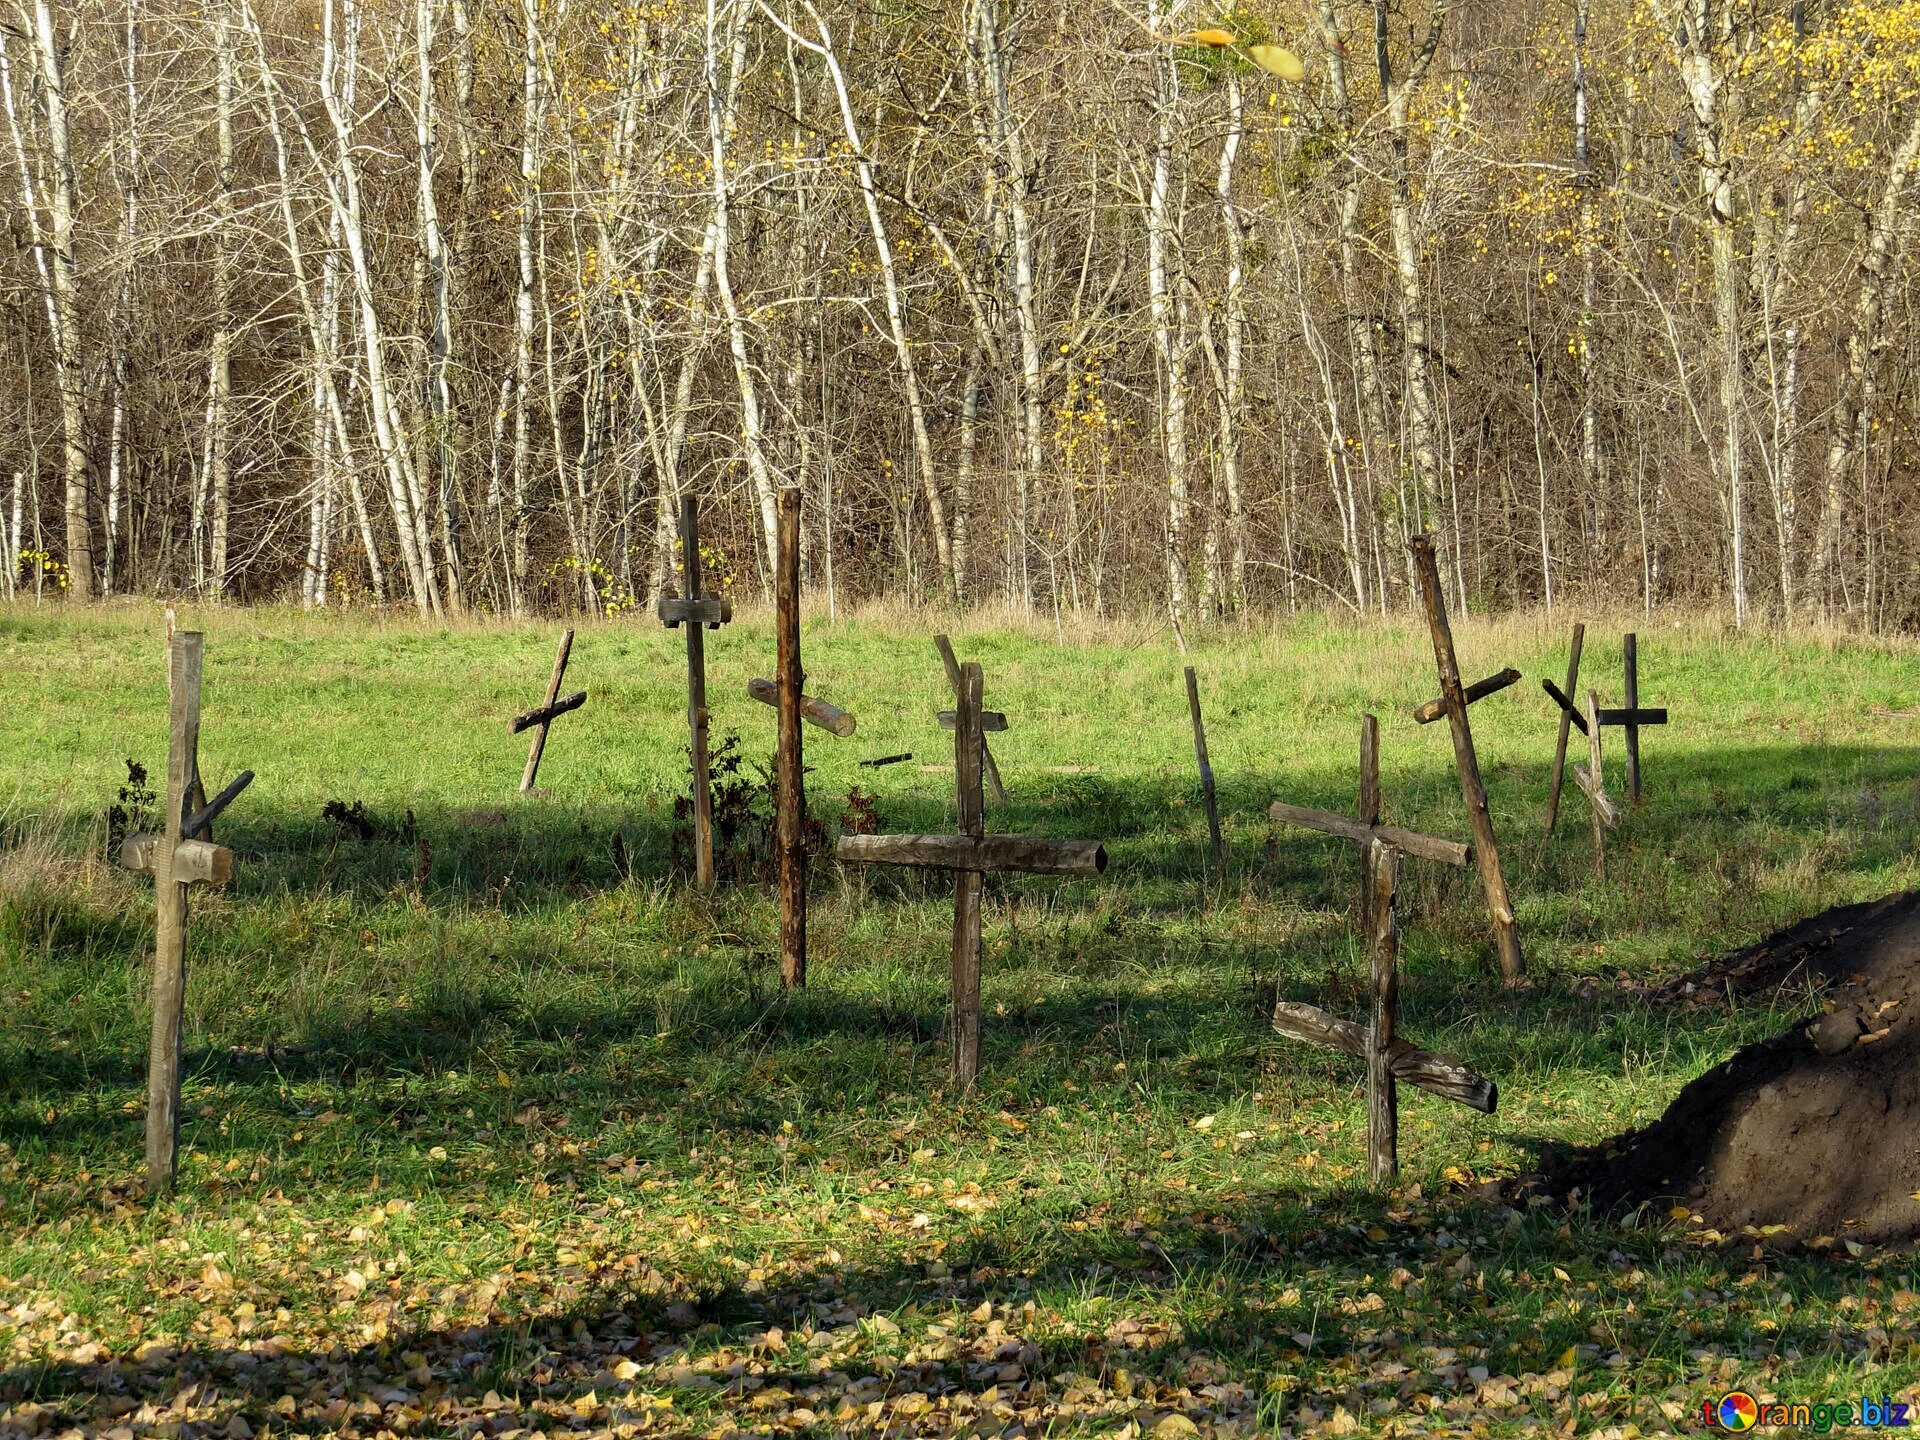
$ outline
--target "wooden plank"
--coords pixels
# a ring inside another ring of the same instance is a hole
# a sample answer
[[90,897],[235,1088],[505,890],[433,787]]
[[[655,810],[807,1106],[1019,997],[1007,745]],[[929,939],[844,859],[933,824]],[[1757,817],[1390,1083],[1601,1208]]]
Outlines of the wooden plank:
[[217,795],[194,813],[183,825],[183,834],[190,839],[203,839],[210,835],[212,825],[232,802],[251,784],[255,777],[251,770],[243,770]]
[[[935,634],[934,645],[939,653],[951,688],[958,700],[962,682],[960,666],[949,639],[945,634]],[[983,740],[982,761],[985,783],[997,803],[1006,804],[1007,795],[991,750]]]
[[1501,868],[1485,785],[1480,772],[1431,539],[1423,533],[1411,541],[1423,606],[1429,626],[1455,750],[1456,762],[1472,835],[1473,853],[1493,919],[1501,971],[1506,980],[1517,980],[1524,972],[1524,961],[1512,905]]
[[[543,719],[540,712],[553,712],[560,691],[575,633],[569,627],[564,633],[559,643],[544,702],[531,721],[524,715],[514,722],[510,731],[516,734],[527,727],[520,720],[539,727],[532,741],[519,789],[522,794],[530,793],[534,788],[544,749],[550,715]],[[578,698],[582,704],[586,698],[583,691]]]
[[790,991],[804,988],[806,981],[806,899],[805,807],[801,720],[802,674],[800,651],[800,490],[790,487],[780,490],[778,506],[777,643],[778,727],[777,783],[782,986]]
[[[530,728],[540,727],[542,731],[556,718],[582,707],[588,699],[588,692],[580,691],[511,719],[508,726],[510,734],[519,734]],[[543,747],[545,735],[536,736],[536,745]],[[530,758],[530,768],[537,774],[537,760]]]
[[[1464,694],[1469,705],[1511,686],[1523,677],[1518,669],[1508,668],[1496,674],[1482,679],[1466,687]],[[1414,708],[1413,715],[1417,722],[1423,725],[1432,723],[1447,715],[1445,696],[1432,699]]]
[[888,864],[976,873],[1011,872],[1068,876],[1095,876],[1104,873],[1108,858],[1102,844],[1098,841],[1041,839],[1021,836],[932,834],[926,835],[843,835],[835,845],[836,857],[849,863]]
[[676,628],[687,622],[708,628],[716,628],[732,621],[731,600],[723,596],[697,595],[696,582],[688,580],[689,595],[680,597],[662,596],[657,603],[657,615],[661,622],[670,628]]
[[[1569,704],[1561,703],[1560,715],[1545,826],[1546,833],[1551,836],[1556,828],[1564,782],[1566,760],[1571,727],[1578,719],[1584,732],[1584,721]],[[1584,623],[1575,623],[1573,631],[1564,695],[1558,691],[1550,679],[1543,678],[1542,683],[1548,694],[1562,701],[1576,690],[1584,640]]]
[[1184,671],[1195,750],[1209,830],[1209,855],[1211,867],[1216,879],[1225,880],[1224,848],[1217,804],[1215,780],[1209,756],[1195,668],[1189,665]]
[[[952,1071],[956,1087],[968,1091],[978,1079],[980,1060],[983,874],[977,870],[962,870],[957,874],[951,959],[952,1027]],[[973,662],[962,668],[958,693],[958,722],[955,729],[956,808],[959,836],[953,837],[978,846],[984,839],[983,777],[985,742],[980,722],[983,683],[981,667]]]
[[1388,1186],[1397,1176],[1397,1100],[1391,1053],[1397,1017],[1397,938],[1394,903],[1399,851],[1377,840],[1369,848],[1371,860],[1371,916],[1370,975],[1371,1021],[1367,1039],[1368,1089],[1368,1155],[1369,1183],[1378,1188]]
[[856,762],[860,767],[869,768],[878,768],[906,762],[913,760],[914,756],[912,752],[900,753],[867,759]]
[[1344,816],[1281,802],[1273,802],[1268,812],[1274,821],[1319,831],[1365,845],[1381,840],[1406,854],[1463,868],[1472,861],[1471,846],[1389,826],[1368,826]]
[[[1000,733],[1009,730],[1008,719],[1003,712],[983,710],[980,715],[982,733]],[[946,731],[953,731],[957,723],[957,712],[952,710],[943,710],[936,713],[940,728]]]
[[[856,729],[856,720],[853,715],[825,701],[803,694],[800,698],[800,713],[803,720],[842,738],[850,737]],[[779,702],[778,686],[773,681],[755,677],[747,682],[747,692],[750,698],[777,709]]]
[[176,873],[180,824],[187,807],[196,766],[205,637],[198,632],[176,632],[169,647],[169,748],[162,841],[154,847],[151,863],[155,882],[156,925],[146,1125],[146,1189],[150,1195],[171,1191],[177,1177],[182,1028],[184,1006],[188,887]]
[[1617,828],[1623,817],[1619,807],[1594,780],[1589,765],[1577,762],[1568,769],[1576,785],[1600,811],[1603,822],[1608,829]]
[[[181,885],[197,883],[225,885],[232,877],[235,855],[230,848],[195,839],[184,839],[174,843],[172,876]],[[144,873],[155,873],[162,841],[158,834],[142,834],[125,838],[118,861],[123,868]]]
[[[690,779],[693,814],[695,884],[701,891],[711,891],[716,885],[709,752],[709,716],[705,701],[704,629],[699,623],[686,626],[686,638]],[[682,495],[679,521],[683,587],[687,596],[699,596],[702,585],[702,561],[699,544],[697,499],[690,493]],[[675,624],[663,612],[662,619],[670,625]]]
[[[1495,1113],[1497,1106],[1497,1084],[1481,1076],[1457,1059],[1424,1051],[1397,1037],[1387,1048],[1394,1079],[1486,1114]],[[1335,1050],[1365,1060],[1368,1028],[1340,1018],[1312,1005],[1282,1000],[1276,1004],[1271,1021],[1274,1030],[1285,1037]]]

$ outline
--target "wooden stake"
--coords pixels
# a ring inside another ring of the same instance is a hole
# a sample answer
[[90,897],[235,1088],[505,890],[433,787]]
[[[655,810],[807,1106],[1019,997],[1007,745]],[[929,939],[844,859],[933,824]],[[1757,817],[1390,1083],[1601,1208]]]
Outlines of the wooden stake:
[[[952,1032],[952,1062],[954,1082],[962,1090],[970,1090],[978,1079],[980,1056],[983,873],[972,870],[957,871],[951,971],[953,1013]],[[984,834],[984,800],[982,787],[985,741],[979,723],[983,684],[981,666],[971,662],[962,669],[955,738],[957,825],[960,835],[978,841]]]
[[152,858],[157,916],[152,995],[152,1030],[150,1046],[146,1127],[146,1190],[151,1196],[170,1192],[177,1178],[181,1059],[189,885],[176,877],[176,844],[183,837],[181,827],[192,798],[200,720],[204,640],[202,633],[177,631],[169,644],[169,752],[162,830]]
[[777,643],[778,729],[777,798],[781,927],[781,974],[783,989],[803,989],[806,982],[806,884],[805,813],[802,742],[802,672],[800,652],[799,573],[800,490],[790,487],[780,491],[778,504]]
[[1189,665],[1184,670],[1197,763],[1200,775],[1209,830],[1209,850],[1211,866],[1217,879],[1224,881],[1225,873],[1224,848],[1217,804],[1215,780],[1209,757],[1200,701],[1195,668]]
[[[1642,803],[1642,793],[1639,757],[1639,724],[1631,720],[1625,727],[1626,776],[1629,802],[1634,805]],[[1639,696],[1637,654],[1637,634],[1630,632],[1625,634],[1623,658],[1624,670],[1625,708],[1630,714],[1639,710]]]
[[1431,538],[1424,534],[1414,537],[1411,547],[1432,640],[1456,756],[1456,762],[1473,839],[1473,850],[1493,919],[1501,969],[1506,980],[1515,981],[1524,974],[1524,962],[1511,902],[1501,869],[1485,786],[1479,770],[1465,698],[1446,612]]
[[660,599],[657,612],[662,623],[670,627],[686,626],[689,745],[693,814],[695,883],[700,890],[711,890],[716,882],[714,854],[709,752],[709,717],[705,701],[704,631],[731,621],[731,609],[724,597],[702,595],[703,574],[698,531],[698,501],[689,493],[681,497],[679,528],[682,563],[682,595]]
[[[519,789],[521,794],[528,794],[533,790],[553,714],[548,713],[535,722],[535,730]],[[548,689],[541,710],[551,713],[559,696],[575,632],[570,628],[564,632],[558,647]]]
[[[958,701],[962,681],[960,666],[949,639],[945,634],[935,634],[934,641],[950,685]],[[1006,804],[1007,794],[990,749],[983,740],[982,762],[985,781],[997,804]],[[999,715],[999,729],[1005,729],[1005,716]],[[946,712],[942,712],[941,723],[946,726]],[[983,715],[998,713],[983,711]]]
[[[1552,773],[1545,828],[1548,835],[1552,835],[1556,828],[1564,781],[1566,757],[1574,718],[1569,710],[1562,707]],[[1584,639],[1584,623],[1575,623],[1573,633],[1564,694],[1576,693]],[[1542,680],[1550,695],[1555,693],[1551,680]]]
[[1394,904],[1399,852],[1377,839],[1368,848],[1370,867],[1371,946],[1370,951],[1371,1024],[1368,1037],[1368,1154],[1370,1183],[1377,1188],[1390,1185],[1397,1176],[1397,1098],[1391,1060],[1397,1012],[1397,935]]
[[[1377,717],[1367,713],[1362,720],[1360,744],[1360,777],[1357,801],[1358,823],[1370,829],[1378,825],[1380,820],[1379,754]],[[1368,906],[1372,890],[1372,860],[1375,846],[1370,841],[1361,848],[1360,881],[1352,921],[1354,929],[1370,934]]]

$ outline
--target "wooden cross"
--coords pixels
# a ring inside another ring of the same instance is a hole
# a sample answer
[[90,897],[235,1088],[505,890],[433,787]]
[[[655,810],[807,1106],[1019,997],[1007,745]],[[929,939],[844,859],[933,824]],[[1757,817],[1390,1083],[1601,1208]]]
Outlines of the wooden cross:
[[1362,844],[1366,860],[1360,898],[1369,936],[1371,1024],[1362,1027],[1309,1004],[1280,1000],[1271,1023],[1283,1035],[1366,1059],[1368,1067],[1368,1182],[1377,1187],[1389,1185],[1397,1174],[1397,1084],[1400,1080],[1491,1115],[1497,1105],[1497,1086],[1457,1060],[1422,1050],[1397,1037],[1397,930],[1395,903],[1399,858],[1404,853],[1461,867],[1470,864],[1469,846],[1377,823],[1377,723],[1367,715],[1362,726],[1361,821],[1276,801],[1269,810],[1274,820],[1320,831]]
[[[962,685],[962,671],[948,636],[936,633],[934,643],[941,658],[950,685],[958,701]],[[985,781],[997,803],[1006,803],[1007,795],[991,751],[982,741],[982,759]],[[1004,732],[1008,727],[1006,716],[1001,712],[981,710],[982,732],[991,733]],[[937,717],[943,729],[954,730],[956,722],[956,711],[941,711]]]
[[[1620,727],[1626,731],[1627,772],[1630,802],[1640,804],[1643,798],[1640,780],[1639,731],[1642,726],[1664,726],[1669,723],[1665,707],[1641,707],[1638,702],[1637,636],[1629,632],[1624,637],[1624,670],[1626,705],[1621,708],[1597,708],[1598,725]],[[1565,692],[1548,680],[1542,679],[1543,688],[1561,711],[1561,754],[1563,758],[1568,727],[1587,733],[1589,722],[1570,697],[1577,683],[1580,627],[1576,627],[1576,645]],[[1557,757],[1553,789],[1550,796],[1550,827],[1559,799],[1561,759]]]
[[1516,980],[1523,974],[1524,964],[1512,905],[1500,866],[1486,789],[1480,773],[1468,715],[1468,699],[1462,687],[1431,538],[1423,533],[1410,542],[1423,606],[1429,624],[1442,691],[1441,701],[1450,724],[1458,771],[1473,838],[1473,854],[1493,918],[1501,971],[1508,981]]
[[[1551,836],[1556,828],[1564,781],[1566,759],[1571,729],[1577,717],[1569,703],[1561,708],[1545,826],[1547,835]],[[1577,689],[1584,639],[1584,623],[1575,623],[1573,630],[1564,694],[1571,696]],[[1550,678],[1542,677],[1542,687],[1551,698],[1560,695]]]
[[[1465,687],[1463,693],[1465,701],[1469,705],[1505,689],[1518,682],[1522,677],[1520,670],[1508,668],[1496,674],[1475,682]],[[1444,717],[1447,713],[1447,700],[1443,696],[1429,700],[1414,708],[1413,714],[1418,724],[1430,724]]]
[[979,1073],[981,1010],[982,897],[985,874],[1006,871],[1068,876],[1104,874],[1108,857],[1099,842],[990,835],[985,832],[983,785],[985,743],[981,720],[982,671],[976,662],[960,667],[955,732],[957,835],[844,836],[836,843],[837,858],[852,863],[904,865],[955,871],[955,905],[951,960],[953,1077],[960,1089],[971,1089]]
[[559,644],[545,699],[541,706],[513,718],[508,725],[510,735],[517,735],[530,728],[535,730],[519,789],[521,794],[532,794],[551,723],[557,717],[582,707],[589,698],[584,690],[563,698],[559,694],[574,637],[574,630],[568,629],[564,633]]
[[[852,714],[823,700],[803,694],[800,698],[801,719],[842,738],[850,737],[856,729],[856,719]],[[778,686],[772,681],[760,678],[748,680],[747,693],[750,698],[777,709],[779,702]]]
[[1188,666],[1184,669],[1197,764],[1200,775],[1209,830],[1209,852],[1212,869],[1217,879],[1225,880],[1224,848],[1217,804],[1215,781],[1209,755],[1200,702],[1195,667]]
[[806,981],[806,853],[804,780],[801,725],[803,675],[800,652],[799,570],[801,491],[791,487],[780,490],[778,501],[776,594],[778,747],[777,758],[777,840],[781,910],[781,973],[783,989],[803,989]]
[[211,801],[202,803],[196,795],[204,640],[201,632],[172,632],[168,645],[169,705],[169,749],[162,833],[129,836],[123,843],[118,861],[126,868],[155,876],[156,928],[146,1127],[147,1193],[158,1194],[171,1190],[177,1178],[182,1039],[189,887],[195,883],[225,884],[233,874],[234,852],[208,840],[213,823],[255,777],[244,770]]
[[1589,690],[1587,712],[1583,726],[1589,740],[1589,765],[1573,765],[1572,772],[1576,784],[1588,798],[1591,807],[1596,879],[1604,881],[1606,865],[1606,831],[1618,827],[1621,817],[1618,807],[1605,792],[1601,744],[1602,713],[1597,693]]
[[696,886],[710,891],[715,883],[712,806],[708,746],[710,719],[705,699],[704,631],[731,622],[731,603],[725,596],[703,593],[698,527],[698,501],[690,494],[682,495],[679,526],[683,594],[661,597],[656,608],[660,621],[670,628],[686,625],[687,671]]

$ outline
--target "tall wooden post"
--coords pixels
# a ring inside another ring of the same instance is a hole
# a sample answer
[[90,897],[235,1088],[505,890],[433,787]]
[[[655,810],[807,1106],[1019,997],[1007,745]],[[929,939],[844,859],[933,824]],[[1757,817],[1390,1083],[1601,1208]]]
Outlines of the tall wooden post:
[[[971,1090],[979,1074],[981,1024],[982,907],[984,876],[980,871],[960,871],[956,873],[955,912],[951,965],[953,1073],[958,1087]],[[960,835],[977,841],[984,836],[983,758],[985,745],[981,722],[983,674],[979,663],[968,663],[962,668],[955,729],[957,828]]]
[[[1360,776],[1357,800],[1357,817],[1361,825],[1371,828],[1380,823],[1379,745],[1377,717],[1365,713],[1362,720],[1360,743]],[[1361,847],[1360,883],[1353,918],[1354,928],[1371,935],[1369,906],[1373,890],[1373,845]]]
[[1423,533],[1411,541],[1423,606],[1429,625],[1473,841],[1473,854],[1493,918],[1501,971],[1508,980],[1517,980],[1525,971],[1514,912],[1501,869],[1485,786],[1477,762],[1465,693],[1460,677],[1431,538]]
[[1195,667],[1189,666],[1184,670],[1197,763],[1200,775],[1209,830],[1209,851],[1211,866],[1217,879],[1225,880],[1224,848],[1217,803],[1215,780],[1210,761],[1200,702]]
[[776,579],[778,723],[777,797],[781,927],[781,975],[784,989],[804,988],[806,980],[806,888],[805,809],[801,729],[803,686],[800,651],[799,561],[800,539],[800,490],[790,487],[780,491],[778,505],[778,570]]
[[[1625,763],[1629,803],[1639,805],[1642,800],[1639,747],[1639,726],[1636,720],[1630,720],[1625,726]],[[1631,714],[1639,710],[1639,694],[1637,656],[1637,634],[1629,632],[1624,637],[1624,668],[1625,708]]]
[[[716,885],[709,758],[709,716],[705,700],[704,625],[691,621],[685,625],[688,678],[688,709],[696,887],[709,891]],[[702,596],[702,564],[698,535],[698,501],[691,493],[681,496],[680,528],[683,578],[682,595],[691,602]]]
[[1369,870],[1371,1024],[1368,1036],[1368,1148],[1369,1182],[1376,1187],[1388,1186],[1397,1177],[1397,1097],[1392,1065],[1397,1009],[1397,931],[1394,904],[1399,851],[1377,839],[1367,846]]
[[[533,792],[551,721],[550,716],[537,722],[519,789],[523,795]],[[565,631],[558,647],[548,689],[541,710],[549,713],[558,701],[575,633],[570,627]]]
[[197,747],[200,722],[204,637],[200,632],[177,631],[169,643],[169,752],[162,830],[152,858],[157,918],[152,992],[152,1018],[146,1134],[147,1191],[152,1195],[172,1190],[177,1174],[182,1030],[184,1006],[189,884],[176,878],[176,844],[181,838],[197,774]]
[[[1545,827],[1547,834],[1552,835],[1556,829],[1565,771],[1566,758],[1573,719],[1571,712],[1561,709]],[[1576,623],[1573,630],[1564,694],[1570,696],[1576,694],[1584,639],[1584,623]]]

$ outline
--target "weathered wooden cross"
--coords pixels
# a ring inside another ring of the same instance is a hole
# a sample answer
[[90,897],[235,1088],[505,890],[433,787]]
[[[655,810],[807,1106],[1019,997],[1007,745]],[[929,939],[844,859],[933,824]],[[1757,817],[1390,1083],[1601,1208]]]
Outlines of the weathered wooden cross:
[[[950,685],[958,702],[962,685],[962,671],[948,636],[936,633],[934,641]],[[991,750],[982,740],[982,761],[986,785],[990,788],[997,803],[1006,803],[1007,795]],[[1007,718],[1002,712],[982,710],[981,715],[983,733],[999,733],[1008,730]],[[940,711],[937,717],[943,729],[954,730],[956,722],[956,711]]]
[[200,632],[172,632],[167,649],[170,697],[168,762],[162,832],[129,836],[121,846],[120,865],[155,876],[156,930],[146,1128],[146,1188],[151,1195],[171,1190],[177,1177],[182,1038],[189,887],[195,883],[226,884],[233,872],[234,852],[211,842],[212,824],[255,777],[244,770],[209,802],[196,796],[204,639]]
[[[1665,707],[1640,707],[1636,634],[1624,635],[1623,660],[1626,703],[1621,709],[1598,708],[1598,725],[1620,727],[1626,731],[1626,761],[1629,801],[1636,805],[1643,801],[1640,770],[1639,731],[1642,726],[1664,726],[1669,723]],[[1571,698],[1577,686],[1580,649],[1584,628],[1577,625],[1565,691],[1546,678],[1541,685],[1561,711],[1559,743],[1549,803],[1549,832],[1553,827],[1561,791],[1565,749],[1569,727],[1587,734],[1589,722]]]
[[1410,542],[1423,606],[1429,624],[1442,692],[1440,700],[1450,724],[1458,771],[1473,838],[1473,854],[1493,918],[1501,971],[1508,981],[1516,980],[1523,974],[1524,964],[1515,917],[1500,865],[1486,789],[1480,773],[1468,715],[1469,700],[1461,682],[1431,538],[1423,533]]
[[1196,669],[1189,666],[1184,669],[1197,764],[1200,775],[1209,830],[1209,852],[1212,869],[1216,879],[1225,880],[1224,848],[1217,804],[1215,781],[1209,755],[1199,696]]
[[803,989],[806,981],[806,834],[802,737],[803,673],[800,651],[800,543],[801,491],[791,487],[780,490],[778,499],[776,596],[778,745],[776,773],[777,835],[781,913],[781,972],[783,989]]
[[533,793],[550,725],[555,718],[583,706],[589,698],[585,689],[561,699],[559,693],[570,655],[575,631],[569,629],[564,632],[558,647],[548,689],[543,704],[508,721],[509,734],[517,735],[532,727],[535,731],[519,789],[521,794]]
[[1399,857],[1404,853],[1460,867],[1470,864],[1470,847],[1378,823],[1378,750],[1375,717],[1367,716],[1362,727],[1361,820],[1278,802],[1269,811],[1276,821],[1312,829],[1362,844],[1366,858],[1360,903],[1369,933],[1371,1025],[1360,1026],[1305,1003],[1280,1000],[1271,1021],[1278,1033],[1365,1059],[1368,1067],[1368,1183],[1389,1185],[1397,1174],[1397,1080],[1402,1081],[1491,1115],[1497,1105],[1497,1086],[1457,1060],[1418,1049],[1397,1036],[1397,930],[1395,902]]
[[[1550,837],[1556,828],[1564,781],[1566,760],[1571,728],[1578,715],[1569,704],[1563,704],[1561,708],[1545,826],[1546,832]],[[1584,637],[1584,623],[1576,623],[1573,628],[1569,660],[1564,692],[1559,692],[1549,677],[1542,677],[1542,687],[1550,697],[1562,694],[1569,696],[1577,691]]]
[[1602,758],[1602,713],[1597,693],[1589,690],[1585,722],[1581,727],[1587,735],[1589,743],[1589,765],[1574,764],[1571,771],[1576,784],[1588,798],[1591,809],[1596,880],[1604,880],[1606,865],[1606,831],[1619,825],[1622,813],[1605,791]]
[[1095,841],[1042,839],[986,834],[984,823],[983,777],[985,746],[981,704],[982,672],[977,662],[960,667],[955,732],[956,803],[959,834],[948,835],[844,836],[836,844],[836,855],[844,862],[914,866],[955,871],[955,905],[951,960],[953,1076],[960,1089],[971,1089],[979,1073],[981,1011],[982,897],[985,874],[1007,871],[1066,876],[1102,875],[1108,862],[1103,846]]
[[731,622],[731,602],[723,595],[703,593],[698,526],[698,501],[689,493],[681,498],[679,547],[681,552],[682,595],[661,597],[656,608],[660,621],[670,628],[686,625],[687,670],[696,886],[711,890],[715,883],[712,806],[708,746],[710,720],[705,695],[704,631]]
[[[856,729],[856,718],[850,713],[823,700],[803,694],[800,698],[801,719],[842,738],[850,737]],[[748,680],[746,690],[750,698],[777,709],[779,704],[779,690],[776,683],[762,678]]]
[[[1523,677],[1519,670],[1510,667],[1465,687],[1463,693],[1465,700],[1469,705],[1509,687],[1518,682]],[[1414,708],[1413,715],[1419,725],[1431,724],[1447,715],[1447,700],[1443,696],[1429,700]]]

